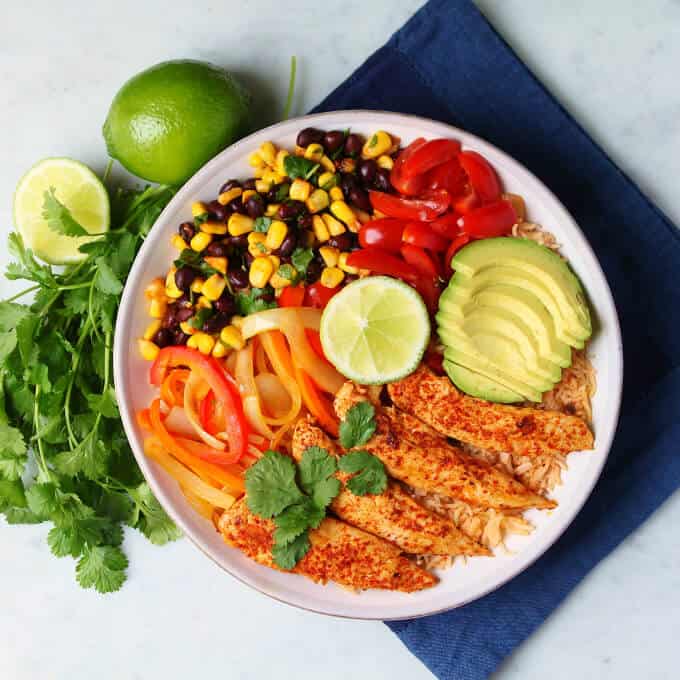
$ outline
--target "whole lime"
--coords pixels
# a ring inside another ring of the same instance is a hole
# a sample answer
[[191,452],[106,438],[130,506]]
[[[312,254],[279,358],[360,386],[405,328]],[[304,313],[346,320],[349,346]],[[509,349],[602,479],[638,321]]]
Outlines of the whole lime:
[[130,172],[149,181],[174,185],[181,184],[210,159],[241,136],[245,130],[250,101],[250,95],[235,78],[221,68],[208,63],[189,60],[178,60],[160,63],[136,75],[124,84],[112,102],[103,130],[109,155],[117,160]]

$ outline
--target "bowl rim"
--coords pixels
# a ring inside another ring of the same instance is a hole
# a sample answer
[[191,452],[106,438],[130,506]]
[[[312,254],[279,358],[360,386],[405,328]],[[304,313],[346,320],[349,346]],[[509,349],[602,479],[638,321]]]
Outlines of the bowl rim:
[[[551,548],[570,526],[590,496],[601,475],[610,452],[620,416],[623,382],[623,352],[620,322],[610,286],[594,251],[584,233],[563,204],[545,184],[525,166],[501,149],[483,138],[450,124],[417,115],[370,109],[340,109],[332,111],[310,114],[281,121],[252,132],[225,149],[200,168],[177,192],[156,219],[136,257],[128,275],[119,306],[114,336],[113,357],[113,378],[122,422],[129,443],[146,481],[168,514],[193,544],[220,568],[245,585],[277,601],[302,610],[331,617],[358,620],[377,620],[388,621],[411,620],[442,613],[461,607],[485,596],[501,587],[530,567]],[[148,462],[137,440],[133,415],[129,406],[126,366],[128,330],[131,320],[125,311],[134,305],[135,279],[140,278],[140,264],[152,246],[154,232],[178,206],[197,193],[198,188],[221,164],[224,156],[251,146],[253,137],[299,123],[301,128],[312,122],[323,127],[323,121],[337,116],[373,118],[384,122],[386,128],[391,121],[396,125],[404,125],[405,120],[413,124],[436,125],[447,129],[453,137],[463,135],[466,147],[472,142],[482,148],[490,148],[510,165],[519,169],[542,190],[559,214],[559,223],[571,232],[579,252],[584,252],[594,266],[595,273],[600,277],[605,296],[598,301],[598,307],[606,309],[613,322],[610,332],[615,353],[612,373],[613,383],[608,385],[608,392],[614,403],[609,431],[604,439],[599,442],[602,453],[587,481],[580,489],[580,499],[570,508],[562,519],[560,529],[544,539],[539,550],[528,558],[508,567],[501,578],[470,597],[440,608],[405,616],[358,615],[332,612],[295,602],[248,581],[226,566],[195,536],[153,475],[147,474]]]

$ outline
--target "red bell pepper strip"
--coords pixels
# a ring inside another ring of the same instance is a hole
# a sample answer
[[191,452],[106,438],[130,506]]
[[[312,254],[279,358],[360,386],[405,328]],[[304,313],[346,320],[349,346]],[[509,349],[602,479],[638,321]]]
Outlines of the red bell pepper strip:
[[305,287],[301,284],[296,286],[290,286],[283,288],[282,292],[277,301],[280,307],[299,307],[303,305],[305,294]]
[[407,221],[392,218],[383,218],[370,221],[364,224],[359,231],[359,242],[362,247],[366,248],[373,247],[380,248],[387,251],[397,253],[401,247],[403,231]]
[[427,187],[430,189],[445,189],[453,196],[458,196],[464,194],[468,179],[466,174],[459,162],[458,157],[454,159],[434,167],[427,174]]
[[503,236],[509,234],[517,220],[517,215],[511,203],[506,200],[499,200],[476,209],[461,217],[459,223],[463,231],[474,239]]
[[408,220],[431,221],[446,211],[450,204],[450,196],[446,190],[439,189],[426,192],[419,198],[415,199],[400,198],[386,193],[375,191],[369,191],[369,196],[373,208],[390,217]]
[[408,243],[403,243],[401,250],[401,254],[405,261],[417,269],[424,277],[435,278],[439,276],[439,268],[435,261],[424,249]]
[[439,298],[441,294],[441,290],[434,278],[430,277],[421,277],[413,284],[418,293],[421,295],[431,315],[435,314],[437,310]]
[[444,264],[447,269],[451,270],[451,260],[455,254],[457,252],[471,240],[469,235],[465,234],[461,234],[452,241],[445,255],[444,260]]
[[410,222],[404,229],[402,238],[404,242],[416,246],[420,248],[424,248],[438,252],[442,252],[446,250],[449,244],[448,240],[431,229],[428,223],[416,222]]
[[502,191],[501,183],[494,169],[483,156],[473,151],[467,150],[461,152],[458,158],[461,165],[467,174],[470,184],[482,203],[487,203],[498,200],[500,198]]
[[480,207],[481,203],[480,199],[474,191],[471,191],[466,194],[454,200],[453,204],[453,208],[456,213],[463,215],[468,213],[476,208]]
[[329,301],[341,288],[341,285],[334,288],[328,288],[324,286],[319,282],[317,282],[306,287],[305,291],[304,306],[307,306],[322,309],[326,306]]
[[458,236],[462,231],[458,223],[459,215],[454,212],[448,212],[428,224],[433,231],[449,240],[451,240]]
[[203,355],[197,350],[182,346],[174,346],[161,349],[150,370],[150,380],[153,385],[159,386],[170,369],[179,366],[187,367],[210,387],[218,403],[222,406],[225,420],[225,429],[230,453],[239,458],[247,451],[249,428],[243,412],[241,399],[237,389],[230,381],[226,372],[213,357]]
[[456,158],[461,150],[461,145],[459,141],[451,139],[435,139],[429,141],[412,151],[405,160],[401,169],[403,177],[407,179],[427,172],[436,166],[446,163]]
[[397,156],[390,174],[390,181],[392,185],[400,194],[410,196],[415,196],[419,194],[426,188],[427,180],[426,176],[415,176],[407,179],[403,174],[402,170],[404,165],[412,154],[427,143],[424,138],[417,138]]
[[328,363],[330,363],[325,355],[321,341],[319,332],[315,330],[307,328],[305,332],[307,339],[312,348],[319,357]]
[[347,259],[347,265],[369,270],[376,273],[394,277],[413,283],[417,281],[419,277],[418,271],[412,266],[406,263],[401,258],[376,248],[368,248],[354,251],[350,253]]

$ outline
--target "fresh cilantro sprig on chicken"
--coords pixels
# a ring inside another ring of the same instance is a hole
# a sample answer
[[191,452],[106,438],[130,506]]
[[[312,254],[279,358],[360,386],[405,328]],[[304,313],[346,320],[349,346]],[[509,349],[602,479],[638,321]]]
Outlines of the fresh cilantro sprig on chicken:
[[[13,259],[6,271],[7,278],[28,280],[32,286],[0,304],[0,510],[9,524],[51,522],[47,541],[52,552],[59,557],[71,556],[77,560],[76,577],[81,586],[107,593],[119,589],[126,577],[127,559],[122,550],[123,524],[140,529],[153,543],[162,544],[179,536],[179,531],[158,504],[136,465],[119,418],[112,376],[112,337],[122,288],[134,258],[147,233],[175,191],[167,187],[150,187],[137,191],[119,189],[112,194],[112,231],[80,248],[88,256],[80,263],[58,271],[38,262],[16,233],[9,236],[9,249]],[[80,236],[84,231],[67,208],[50,191],[45,194],[44,215],[53,231],[69,236]],[[31,305],[14,302],[31,293],[36,294]]]

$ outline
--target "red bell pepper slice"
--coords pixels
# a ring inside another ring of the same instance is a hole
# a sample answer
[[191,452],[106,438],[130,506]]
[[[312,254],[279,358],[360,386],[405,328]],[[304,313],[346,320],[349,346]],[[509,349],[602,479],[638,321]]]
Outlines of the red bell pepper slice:
[[461,217],[459,223],[463,231],[470,236],[476,239],[503,236],[509,234],[517,220],[517,215],[511,203],[506,200],[499,200],[476,209]]
[[297,286],[290,286],[283,288],[282,292],[278,299],[278,305],[281,307],[299,307],[303,305],[305,294],[305,288],[302,284]]
[[392,218],[382,218],[365,223],[361,228],[359,232],[359,243],[363,248],[374,247],[397,253],[401,247],[403,231],[407,221]]
[[404,177],[408,179],[414,176],[423,174],[435,167],[448,162],[456,158],[461,150],[461,145],[459,141],[450,139],[435,139],[427,142],[413,151],[404,162],[401,171]]
[[186,366],[196,375],[208,384],[216,399],[224,409],[225,427],[230,453],[239,457],[247,451],[249,428],[243,412],[241,399],[237,389],[229,380],[226,372],[213,357],[203,355],[197,350],[182,346],[174,346],[161,349],[150,370],[150,380],[153,385],[159,386],[170,369],[180,366]]
[[439,215],[445,212],[449,206],[451,198],[447,191],[442,189],[425,192],[419,199],[410,199],[397,197],[386,193],[375,191],[369,191],[369,196],[373,208],[390,217],[408,220],[427,221],[432,221]]
[[317,282],[306,287],[305,291],[304,306],[306,306],[323,309],[334,295],[341,289],[341,285],[334,288],[328,288],[324,286],[319,282]]
[[437,278],[439,274],[439,268],[436,262],[424,249],[408,243],[403,243],[401,250],[401,254],[405,261],[417,269],[424,277]]
[[457,157],[456,158],[433,168],[427,174],[427,187],[430,189],[445,189],[453,196],[458,196],[464,193],[468,182],[468,178]]
[[330,363],[325,355],[321,341],[319,332],[315,330],[308,328],[304,330],[308,341],[314,351],[320,358],[329,363]]
[[444,264],[447,269],[452,269],[451,264],[451,260],[455,254],[457,252],[471,240],[470,236],[466,234],[461,234],[452,241],[445,255],[444,260]]
[[498,200],[500,198],[502,191],[501,183],[495,171],[486,159],[477,152],[467,150],[461,152],[458,158],[461,165],[467,174],[470,184],[482,203],[487,203]]
[[397,191],[403,195],[412,196],[418,195],[426,188],[427,180],[426,176],[415,176],[407,179],[403,174],[402,170],[404,165],[413,153],[427,143],[424,138],[417,138],[397,156],[390,174],[390,181],[392,185]]
[[376,248],[371,248],[353,251],[347,258],[347,265],[369,270],[376,273],[394,277],[413,283],[419,279],[419,273],[415,268],[405,262],[401,258],[387,252]]
[[428,223],[431,229],[438,234],[449,240],[456,238],[462,231],[458,223],[460,215],[454,212],[449,212],[439,217],[432,222]]
[[430,277],[421,277],[413,285],[424,301],[431,315],[435,314],[437,310],[439,298],[441,294],[441,290],[434,278]]
[[428,223],[416,222],[410,222],[404,229],[402,238],[405,243],[411,244],[420,248],[424,248],[438,252],[442,252],[446,250],[449,244],[447,239],[431,229]]
[[481,202],[475,191],[471,191],[453,201],[453,205],[454,211],[462,215],[466,214],[475,209],[481,206]]

